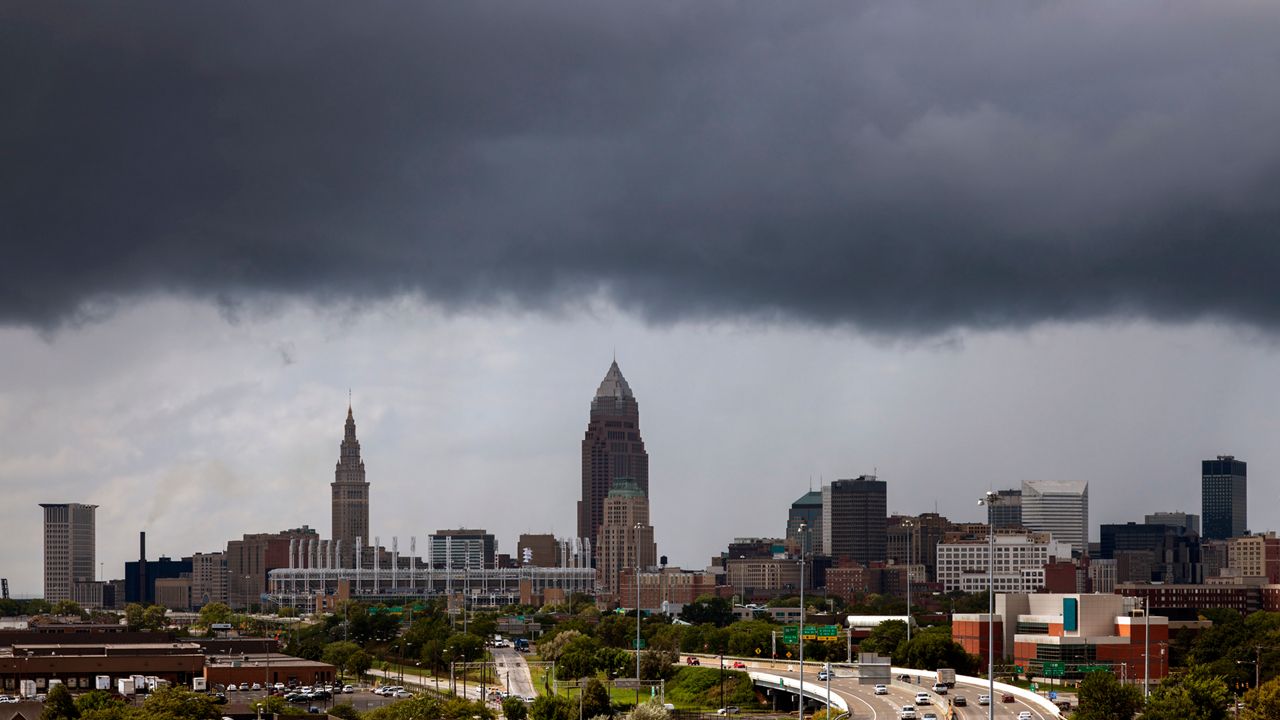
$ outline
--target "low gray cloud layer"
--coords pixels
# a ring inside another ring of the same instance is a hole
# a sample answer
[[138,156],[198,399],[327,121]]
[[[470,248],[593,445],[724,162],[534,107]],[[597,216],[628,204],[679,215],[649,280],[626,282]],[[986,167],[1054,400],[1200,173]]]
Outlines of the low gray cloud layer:
[[321,299],[380,298],[408,290],[449,308],[508,303],[546,310],[597,292],[645,318],[778,317],[905,334],[1126,315],[1172,320],[1208,317],[1276,327],[1280,297],[1270,286],[1280,270],[1280,6],[1263,3],[572,3],[110,5],[25,4],[0,10],[0,227],[8,273],[0,292],[0,322],[48,326],[118,299],[159,292],[218,300],[282,294]]

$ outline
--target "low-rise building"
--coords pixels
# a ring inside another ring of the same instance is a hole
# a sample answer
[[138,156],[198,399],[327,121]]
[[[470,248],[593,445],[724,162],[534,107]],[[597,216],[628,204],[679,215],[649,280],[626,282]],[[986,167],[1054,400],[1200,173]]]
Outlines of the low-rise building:
[[[1157,659],[1158,647],[1168,641],[1168,618],[1161,615],[1146,616],[1135,613],[1133,600],[1114,594],[1086,594],[1019,593],[998,595],[996,606],[996,653],[1031,676],[1080,680],[1088,672],[1107,671],[1131,681],[1141,681],[1147,672],[1152,680],[1158,680],[1167,674],[1167,664]],[[969,652],[980,656],[984,665],[987,661],[987,613],[956,614],[953,618],[953,638]],[[1012,648],[1011,656],[1006,653],[1006,648]],[[1150,652],[1151,662],[1144,662]]]

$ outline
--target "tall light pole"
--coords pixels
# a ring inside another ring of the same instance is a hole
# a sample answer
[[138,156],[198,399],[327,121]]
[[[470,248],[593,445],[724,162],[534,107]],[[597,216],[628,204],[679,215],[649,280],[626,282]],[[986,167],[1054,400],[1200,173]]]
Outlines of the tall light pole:
[[803,720],[804,716],[804,649],[805,607],[804,592],[805,584],[805,559],[807,547],[807,538],[808,528],[807,523],[802,521],[799,527],[800,543],[800,557],[799,561],[800,571],[800,622],[797,635],[799,647],[799,661],[800,665],[799,678],[799,720]]
[[902,521],[902,526],[908,529],[908,547],[906,581],[907,621],[907,632],[906,636],[908,644],[910,643],[912,631],[911,598],[911,579],[913,563],[913,544],[914,524],[912,520],[907,519]]
[[635,664],[636,672],[636,698],[635,707],[639,708],[640,682],[641,618],[640,579],[640,535],[642,526],[638,521],[634,527],[636,532],[635,553],[636,614]]
[[979,506],[986,506],[988,517],[988,526],[989,554],[988,558],[989,574],[988,652],[988,678],[989,682],[988,705],[988,720],[994,720],[994,709],[995,705],[994,692],[994,598],[995,532],[993,514],[993,506],[1000,501],[1000,495],[994,491],[988,491],[979,502]]
[[1149,637],[1150,631],[1150,614],[1149,609],[1150,597],[1143,597],[1143,608],[1145,624],[1144,635],[1144,646],[1143,687],[1144,697],[1149,697],[1150,693],[1149,687],[1150,647]]

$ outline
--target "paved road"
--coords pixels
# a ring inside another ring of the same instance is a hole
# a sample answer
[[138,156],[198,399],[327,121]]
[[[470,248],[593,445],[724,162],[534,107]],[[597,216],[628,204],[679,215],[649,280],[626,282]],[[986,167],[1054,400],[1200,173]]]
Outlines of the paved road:
[[499,676],[499,682],[502,689],[520,697],[531,697],[537,695],[527,663],[523,654],[510,647],[490,649],[497,667]]
[[[877,720],[897,720],[899,710],[905,705],[914,705],[919,718],[926,712],[934,712],[940,719],[946,717],[949,699],[962,694],[969,703],[966,707],[955,708],[955,717],[959,720],[980,720],[988,716],[988,708],[977,704],[978,695],[987,693],[985,687],[958,685],[945,696],[932,693],[929,687],[896,680],[887,685],[888,694],[876,696],[872,685],[860,685],[849,671],[837,668],[830,685],[833,696],[837,694],[846,700],[854,718]],[[1019,711],[1030,710],[1035,720],[1056,720],[1057,714],[1049,714],[1037,707],[1018,701],[1011,703],[1000,703],[997,698],[994,716],[1003,720],[1016,720]],[[800,673],[782,667],[770,670],[766,664],[760,664],[759,670],[798,679]],[[914,701],[917,692],[927,692],[933,703],[928,706],[915,706]],[[815,667],[813,672],[805,672],[805,683],[823,685],[817,682]]]

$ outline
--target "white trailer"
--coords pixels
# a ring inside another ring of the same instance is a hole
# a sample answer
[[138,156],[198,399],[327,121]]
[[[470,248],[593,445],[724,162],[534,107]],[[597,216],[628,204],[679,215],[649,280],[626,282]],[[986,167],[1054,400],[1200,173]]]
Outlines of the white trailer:
[[107,675],[97,675],[95,678],[95,690],[110,690],[111,686],[111,678]]
[[135,693],[135,686],[133,678],[121,678],[117,680],[117,692],[121,695],[127,697],[132,697]]

